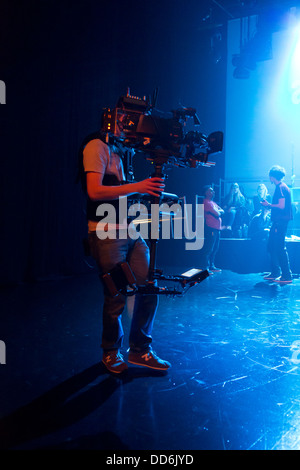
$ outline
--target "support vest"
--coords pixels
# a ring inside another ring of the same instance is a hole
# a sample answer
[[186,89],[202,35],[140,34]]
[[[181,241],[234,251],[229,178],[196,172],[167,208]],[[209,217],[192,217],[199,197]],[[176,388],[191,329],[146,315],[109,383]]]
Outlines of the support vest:
[[[87,220],[95,221],[97,222],[102,220],[106,216],[97,216],[96,214],[98,206],[106,203],[111,204],[115,208],[116,214],[117,224],[119,220],[119,200],[108,200],[94,201],[90,199],[87,193],[86,176],[83,165],[83,152],[85,147],[90,141],[95,139],[99,139],[106,143],[105,140],[105,136],[100,132],[96,132],[87,136],[82,143],[80,147],[78,158],[78,171],[77,182],[81,181],[82,188],[87,198],[86,205],[86,214]],[[111,175],[105,174],[103,177],[102,184],[105,186],[118,186],[122,184],[115,175]],[[122,158],[122,149],[120,149],[120,158]]]

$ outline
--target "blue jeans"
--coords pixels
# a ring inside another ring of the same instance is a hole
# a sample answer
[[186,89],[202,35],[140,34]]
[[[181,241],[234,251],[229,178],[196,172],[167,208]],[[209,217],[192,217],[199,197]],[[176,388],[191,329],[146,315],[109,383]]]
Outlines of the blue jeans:
[[[111,271],[118,263],[126,261],[128,262],[136,278],[137,285],[143,285],[147,279],[149,268],[149,249],[146,243],[141,237],[136,240],[132,240],[127,235],[127,239],[110,239],[100,240],[97,236],[96,231],[89,234],[89,243],[92,255],[96,261],[98,266],[100,275]],[[134,305],[129,337],[129,345],[131,350],[136,351],[143,351],[149,349],[152,339],[152,332],[154,320],[158,304],[158,295],[149,295],[135,294]],[[126,296],[120,294],[115,297],[110,296],[104,288],[102,348],[105,350],[120,349],[123,343],[124,333],[122,325],[122,314],[124,310],[126,302]]]

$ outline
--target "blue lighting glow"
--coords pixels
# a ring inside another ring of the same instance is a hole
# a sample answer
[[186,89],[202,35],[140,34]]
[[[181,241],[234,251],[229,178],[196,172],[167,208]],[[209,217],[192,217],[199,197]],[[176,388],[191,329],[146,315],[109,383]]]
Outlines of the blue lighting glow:
[[292,103],[298,105],[300,104],[300,24],[298,28],[297,26],[295,37],[296,36],[295,44],[291,59],[290,75],[291,79]]
[[267,60],[258,61],[256,69],[252,70],[248,79],[238,80],[233,77],[233,66],[231,62],[232,56],[239,50],[240,24],[237,19],[229,23],[228,38],[228,47],[229,55],[227,77],[226,132],[225,147],[225,178],[229,180],[243,181],[244,189],[250,193],[255,190],[255,185],[251,186],[250,179],[257,182],[267,177],[269,169],[275,163],[284,167],[287,172],[285,182],[291,185],[293,175],[296,175],[295,186],[300,185],[300,135],[299,131],[300,91],[300,25],[298,9],[286,16],[283,26],[272,34],[272,57]]
[[288,107],[292,104],[295,105],[300,105],[300,24],[296,24],[298,25],[290,28],[283,34],[278,36],[278,69],[274,68],[274,77],[270,84],[273,83],[270,89],[270,105],[273,109],[273,112],[279,112],[281,116],[285,112],[291,113],[292,110]]

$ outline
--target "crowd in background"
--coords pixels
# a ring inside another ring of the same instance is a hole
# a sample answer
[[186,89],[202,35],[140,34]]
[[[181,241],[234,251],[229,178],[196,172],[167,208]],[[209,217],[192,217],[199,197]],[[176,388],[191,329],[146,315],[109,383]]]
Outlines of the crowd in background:
[[262,183],[258,185],[256,194],[251,197],[247,197],[243,192],[242,188],[236,182],[232,184],[228,193],[220,204],[224,212],[222,215],[222,224],[221,228],[223,237],[242,238],[248,238],[260,240],[266,239],[267,237],[270,226],[270,209],[260,205],[263,200],[271,202],[271,197],[266,186]]
[[211,273],[222,271],[215,266],[215,258],[219,248],[220,237],[237,238],[248,238],[259,241],[267,240],[271,224],[270,208],[262,206],[261,201],[271,202],[271,197],[268,193],[267,187],[263,184],[259,184],[256,195],[248,199],[243,193],[238,183],[233,183],[230,188],[229,192],[219,206],[214,200],[215,192],[212,185],[205,186],[203,190],[205,223],[204,242],[203,254],[205,259],[204,262],[207,270]]
[[275,185],[272,201],[266,186],[262,183],[258,185],[256,194],[249,198],[245,196],[238,183],[233,183],[223,201],[219,205],[213,200],[215,193],[212,186],[205,186],[204,191],[204,215],[205,221],[204,242],[205,268],[212,273],[221,270],[215,267],[214,260],[218,250],[220,237],[222,232],[231,238],[247,238],[258,242],[267,241],[266,246],[270,256],[271,268],[271,273],[264,276],[264,280],[286,284],[292,283],[293,278],[285,242],[289,221],[293,220],[293,213],[291,192],[287,185],[283,182],[286,172],[284,168],[274,165],[269,172],[270,183]]

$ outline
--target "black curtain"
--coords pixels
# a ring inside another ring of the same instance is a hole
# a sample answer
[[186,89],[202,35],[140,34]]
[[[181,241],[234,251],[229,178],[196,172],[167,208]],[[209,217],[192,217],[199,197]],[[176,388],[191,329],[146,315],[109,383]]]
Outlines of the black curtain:
[[[196,107],[203,125],[202,132],[224,130],[225,88],[225,58],[217,63],[211,55],[211,33],[200,29],[201,20],[208,6],[199,1],[182,2],[178,0],[149,1],[78,1],[74,2],[45,0],[12,2],[5,0],[0,5],[0,79],[6,83],[6,104],[0,106],[1,190],[2,252],[0,283],[7,283],[46,279],[86,272],[90,269],[83,254],[82,241],[86,234],[85,201],[80,185],[76,183],[78,149],[84,137],[99,128],[102,108],[115,105],[118,98],[129,86],[133,95],[141,96],[151,94],[155,88],[159,87],[158,108],[168,111],[180,105]],[[217,181],[223,170],[223,155],[212,170],[174,170],[169,177],[167,190],[187,195],[201,192],[201,187],[208,182]],[[137,161],[137,177],[148,177],[149,168],[144,161]]]

